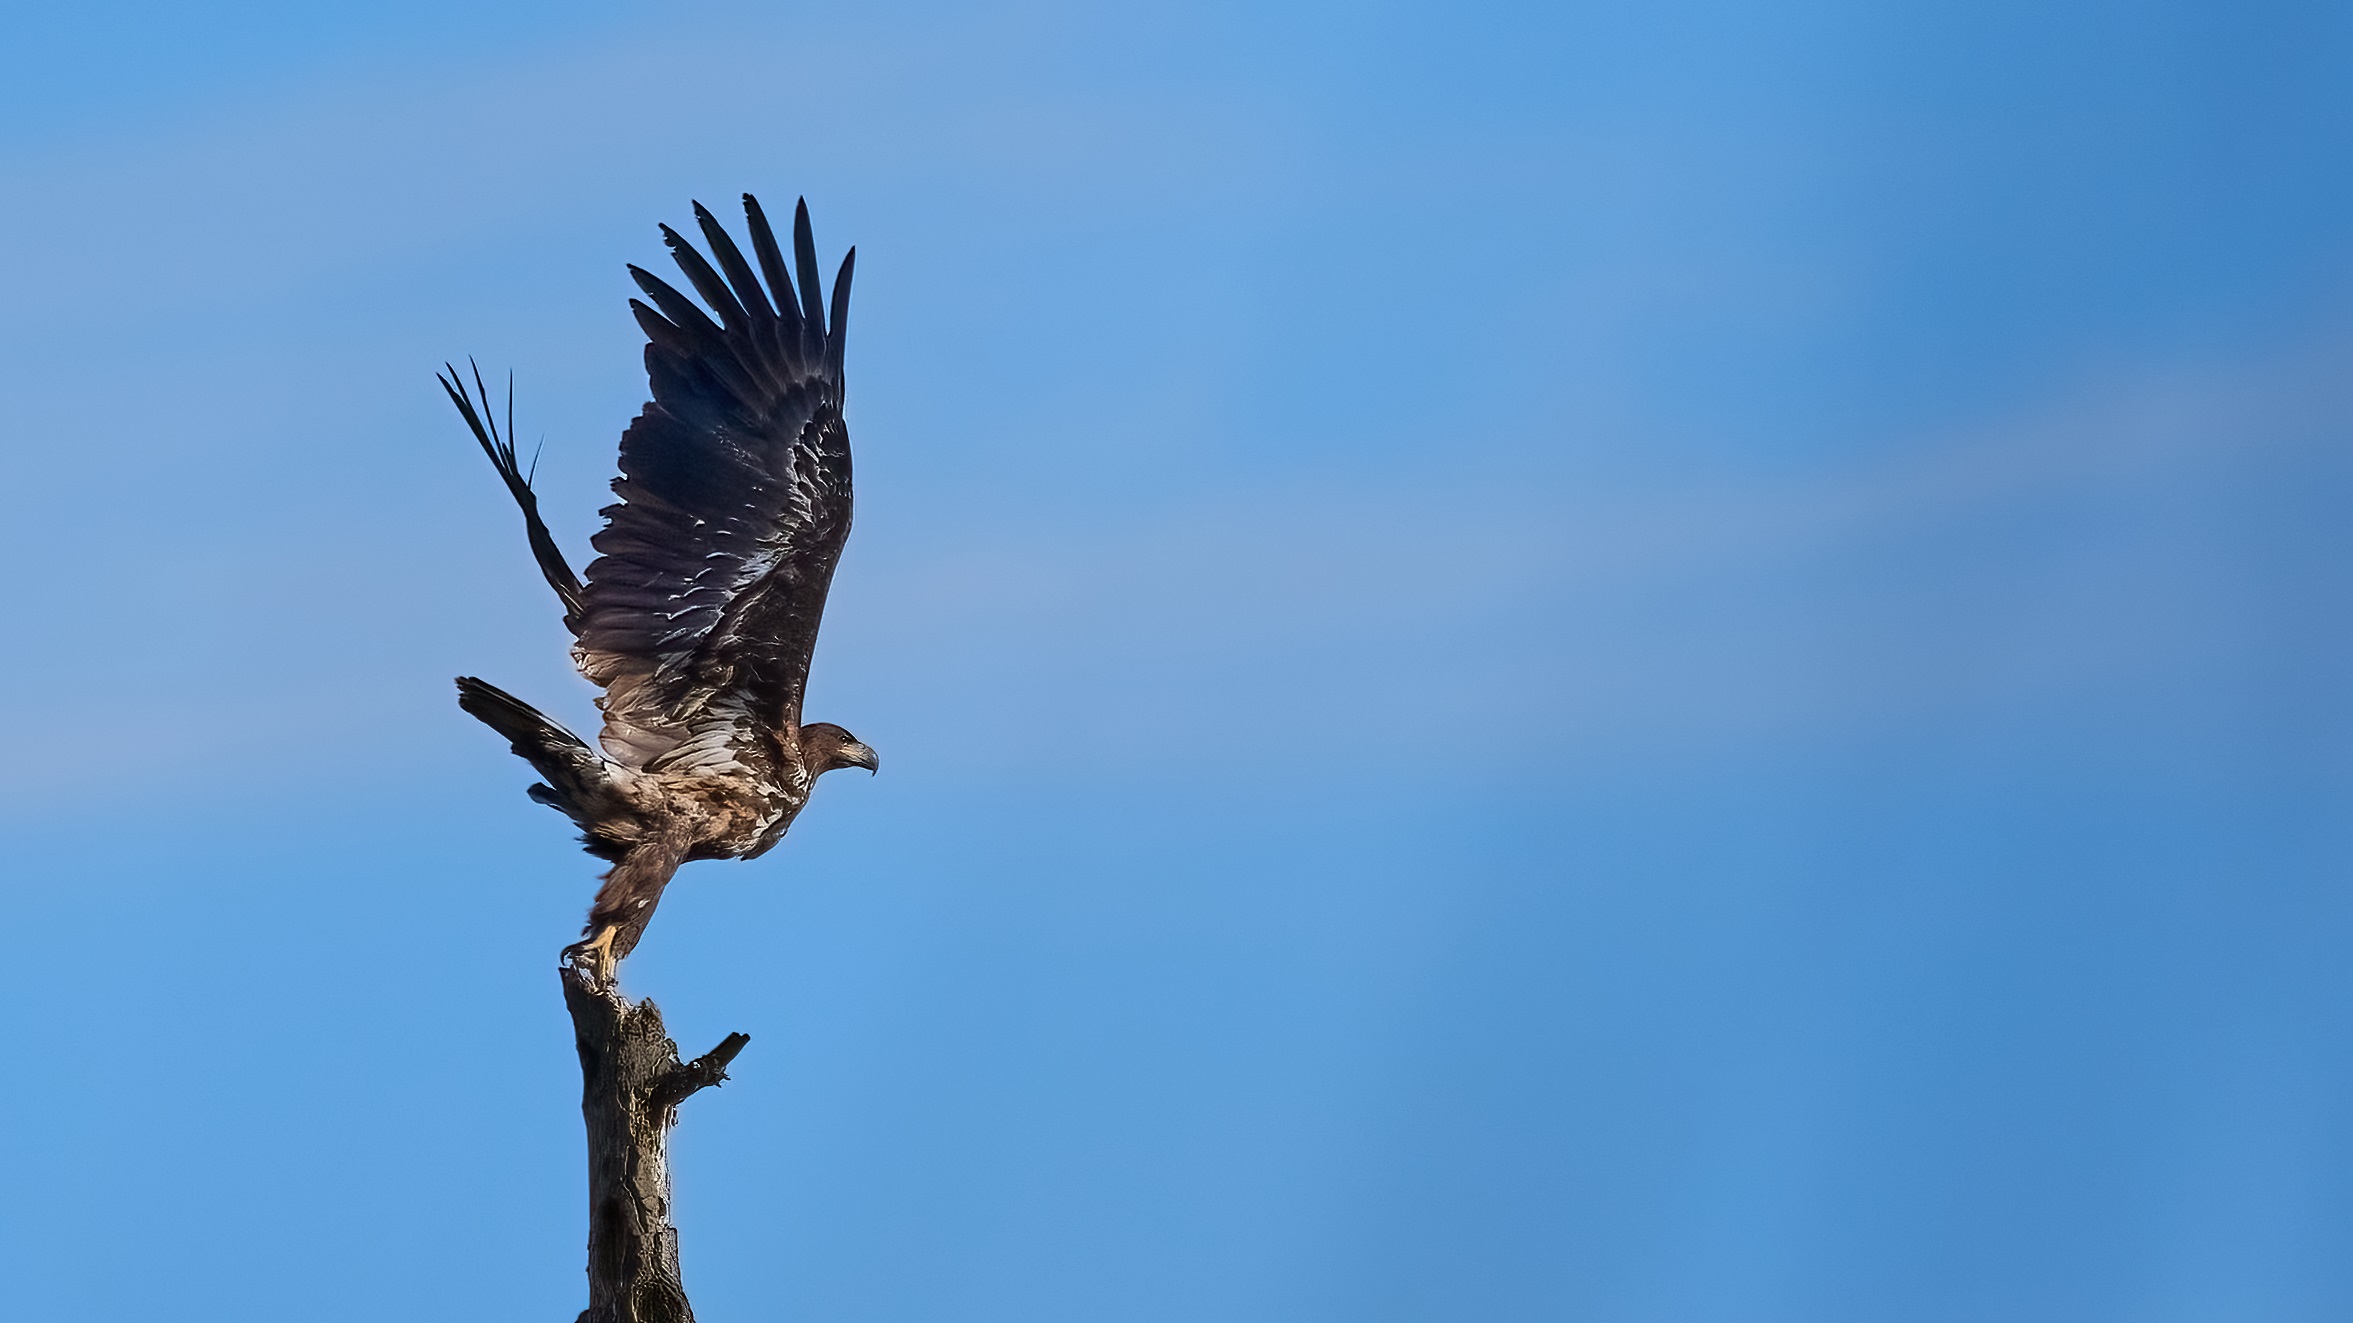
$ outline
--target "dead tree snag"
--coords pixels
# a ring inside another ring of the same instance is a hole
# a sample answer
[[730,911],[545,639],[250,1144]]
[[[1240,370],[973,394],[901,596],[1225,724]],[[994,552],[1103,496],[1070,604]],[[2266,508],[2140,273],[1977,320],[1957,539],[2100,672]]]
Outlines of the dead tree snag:
[[727,1066],[750,1040],[734,1032],[704,1056],[683,1063],[653,1001],[628,1002],[615,982],[603,981],[593,959],[574,959],[569,951],[558,967],[566,1002],[573,1021],[583,1077],[583,1109],[588,1149],[590,1228],[588,1259],[590,1302],[577,1323],[693,1323],[680,1274],[677,1232],[672,1224],[667,1139],[681,1102],[700,1090],[723,1082]]

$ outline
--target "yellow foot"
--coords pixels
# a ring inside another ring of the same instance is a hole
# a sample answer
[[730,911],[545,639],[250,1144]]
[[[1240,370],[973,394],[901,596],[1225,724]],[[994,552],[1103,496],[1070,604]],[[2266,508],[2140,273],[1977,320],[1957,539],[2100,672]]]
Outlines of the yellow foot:
[[567,949],[577,962],[585,959],[599,982],[609,985],[614,981],[617,970],[617,960],[612,951],[613,943],[618,934],[618,925],[607,925],[594,936]]

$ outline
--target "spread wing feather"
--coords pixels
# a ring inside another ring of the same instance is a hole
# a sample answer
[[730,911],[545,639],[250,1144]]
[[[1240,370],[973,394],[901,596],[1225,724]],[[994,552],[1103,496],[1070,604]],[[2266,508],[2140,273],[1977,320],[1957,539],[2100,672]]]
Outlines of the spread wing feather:
[[436,376],[505,484],[524,517],[529,547],[544,576],[564,607],[564,624],[576,638],[581,628],[581,584],[554,541],[539,512],[536,494],[531,487],[532,475],[520,465],[514,443],[513,410],[514,389],[511,373],[508,385],[508,426],[502,436],[479,369],[473,366],[473,394],[468,393],[464,379],[451,364],[445,364],[446,374]]
[[584,588],[576,657],[585,676],[605,689],[602,745],[615,760],[640,768],[711,765],[762,747],[755,735],[796,723],[827,590],[851,521],[851,459],[843,420],[842,344],[854,249],[836,276],[829,330],[805,203],[794,218],[797,290],[757,201],[744,196],[752,248],[767,288],[715,218],[697,203],[697,223],[717,265],[667,226],[663,234],[682,273],[709,311],[654,275],[629,268],[646,299],[630,304],[649,341],[644,354],[653,397],[621,439],[617,503],[607,507]]

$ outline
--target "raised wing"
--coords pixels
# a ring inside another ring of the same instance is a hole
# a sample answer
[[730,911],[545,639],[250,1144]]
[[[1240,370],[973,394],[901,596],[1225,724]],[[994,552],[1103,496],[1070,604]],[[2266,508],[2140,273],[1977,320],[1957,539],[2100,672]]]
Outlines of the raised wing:
[[540,514],[530,472],[520,465],[514,442],[513,407],[515,386],[510,372],[507,396],[507,429],[502,436],[478,367],[469,359],[473,374],[473,394],[469,396],[464,379],[451,364],[445,363],[446,374],[436,376],[516,502],[525,521],[528,544],[537,564],[564,608],[565,627],[577,638],[582,626],[582,585],[555,543]]
[[756,736],[797,722],[825,596],[852,519],[851,457],[842,415],[842,357],[854,248],[835,277],[829,325],[805,202],[795,212],[797,287],[756,199],[743,200],[758,274],[708,210],[696,203],[696,216],[717,268],[669,226],[662,229],[673,256],[712,314],[643,269],[629,269],[652,304],[630,303],[649,340],[645,354],[653,397],[621,439],[617,503],[607,507],[583,593],[583,622],[574,654],[585,676],[605,689],[603,747],[631,767],[681,769],[720,765],[759,745]]

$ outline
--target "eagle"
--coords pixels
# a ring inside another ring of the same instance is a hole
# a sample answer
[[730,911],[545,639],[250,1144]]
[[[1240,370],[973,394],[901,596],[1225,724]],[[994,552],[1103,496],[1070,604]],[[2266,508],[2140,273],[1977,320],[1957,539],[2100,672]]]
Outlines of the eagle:
[[823,773],[850,768],[879,771],[879,755],[838,724],[802,721],[803,698],[826,596],[852,522],[851,452],[843,416],[843,353],[855,248],[842,259],[827,308],[805,199],[796,209],[791,269],[756,198],[743,195],[751,261],[699,201],[692,206],[709,258],[667,224],[660,234],[701,305],[644,269],[627,268],[646,299],[629,301],[641,329],[651,397],[620,438],[618,475],[585,581],[574,573],[546,527],[514,446],[512,379],[503,435],[477,367],[470,386],[451,365],[439,381],[520,509],[531,554],[561,604],[578,671],[601,690],[602,731],[595,747],[520,699],[474,676],[456,679],[460,707],[501,734],[542,779],[527,793],[571,818],[590,853],[610,862],[579,942],[566,950],[608,980],[639,941],[675,871],[688,860],[759,857],[786,833]]

